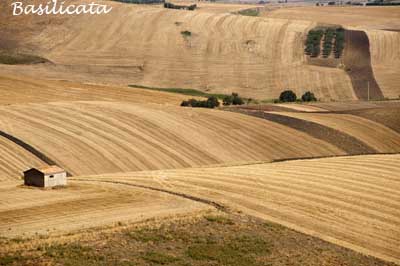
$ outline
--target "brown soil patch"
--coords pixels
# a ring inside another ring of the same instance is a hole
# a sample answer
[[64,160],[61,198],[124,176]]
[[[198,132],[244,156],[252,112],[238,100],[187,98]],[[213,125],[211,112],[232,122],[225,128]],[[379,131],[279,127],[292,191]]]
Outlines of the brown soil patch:
[[[383,94],[376,81],[373,72],[371,64],[371,57],[369,45],[369,40],[367,35],[364,31],[346,30],[345,33],[345,37],[346,43],[343,61],[347,72],[351,79],[354,91],[358,99],[365,100],[372,99],[376,100],[384,98]],[[368,94],[368,85],[369,87],[369,97]]]

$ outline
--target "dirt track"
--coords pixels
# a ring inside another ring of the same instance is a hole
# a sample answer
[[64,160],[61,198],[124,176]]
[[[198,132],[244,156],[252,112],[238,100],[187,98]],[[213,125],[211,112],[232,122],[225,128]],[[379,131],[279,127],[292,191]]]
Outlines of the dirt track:
[[182,192],[213,200],[222,204],[255,216],[279,223],[294,229],[355,250],[367,254],[400,263],[400,235],[398,229],[400,225],[399,163],[400,155],[372,155],[350,157],[297,161],[229,167],[190,169],[126,173],[89,177],[98,180],[111,180],[156,187]]

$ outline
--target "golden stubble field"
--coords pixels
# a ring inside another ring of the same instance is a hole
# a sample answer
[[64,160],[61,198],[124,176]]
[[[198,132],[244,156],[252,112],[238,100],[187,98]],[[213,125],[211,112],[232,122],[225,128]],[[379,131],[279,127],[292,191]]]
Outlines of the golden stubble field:
[[[0,236],[9,238],[32,237],[42,234],[67,234],[76,230],[170,216],[188,216],[211,209],[214,203],[223,205],[222,211],[239,212],[277,223],[368,255],[399,263],[400,228],[399,155],[376,155],[268,163],[274,160],[348,155],[332,142],[324,141],[292,127],[246,115],[231,112],[177,107],[179,103],[190,96],[130,88],[126,84],[139,84],[158,87],[191,87],[210,92],[229,93],[234,90],[244,96],[263,99],[276,98],[284,88],[293,88],[299,96],[306,90],[312,90],[322,100],[354,100],[355,96],[349,77],[342,69],[308,65],[302,50],[306,31],[321,23],[341,24],[348,28],[365,30],[369,38],[373,72],[385,97],[396,98],[399,93],[399,36],[396,9],[373,8],[361,9],[346,8],[316,9],[310,7],[278,9],[261,17],[248,17],[231,14],[242,8],[238,5],[200,4],[200,9],[194,12],[163,9],[159,6],[138,6],[109,2],[115,9],[109,16],[41,19],[31,18],[15,18],[4,23],[4,12],[0,16],[0,25],[7,29],[7,36],[15,30],[15,40],[20,50],[36,53],[49,59],[51,63],[40,65],[8,66],[0,65],[0,130],[20,139],[40,151],[72,174],[68,188],[53,190],[30,189],[22,186],[21,172],[29,168],[46,164],[13,142],[0,137]],[[383,119],[384,112],[362,110],[360,106],[377,108],[390,103],[318,103],[314,105],[277,105],[295,112],[281,112],[277,114],[317,124],[349,135],[380,153],[399,153],[400,137],[397,129],[396,108],[389,110],[391,119]],[[352,109],[355,104],[361,115],[346,113],[312,113]],[[380,112],[373,120],[364,116]],[[180,33],[184,30],[191,31],[190,37]],[[300,16],[304,10],[309,16]]]
[[297,230],[352,249],[363,253],[399,263],[400,255],[398,247],[400,243],[400,194],[399,155],[373,155],[367,156],[344,157],[248,165],[243,166],[206,168],[127,173],[86,177],[87,180],[118,182],[129,184],[138,184],[160,188],[170,191],[177,191],[216,201],[236,210],[287,226]]

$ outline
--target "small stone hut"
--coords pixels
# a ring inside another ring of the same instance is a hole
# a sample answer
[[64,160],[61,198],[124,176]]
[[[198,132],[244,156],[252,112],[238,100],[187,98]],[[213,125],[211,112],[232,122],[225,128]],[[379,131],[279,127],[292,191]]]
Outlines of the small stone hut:
[[48,187],[63,186],[67,185],[67,174],[65,170],[55,165],[49,166],[44,168],[36,169],[37,168],[32,168],[24,172],[24,184],[28,186],[44,187]]

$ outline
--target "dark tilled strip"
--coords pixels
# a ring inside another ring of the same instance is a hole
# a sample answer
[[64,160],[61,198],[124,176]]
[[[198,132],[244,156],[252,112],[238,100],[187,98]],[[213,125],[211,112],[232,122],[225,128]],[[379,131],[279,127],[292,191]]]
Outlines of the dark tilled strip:
[[[343,60],[347,73],[351,80],[355,94],[361,100],[369,100],[367,99],[375,100],[384,99],[384,96],[374,76],[371,64],[371,59],[369,39],[367,35],[364,31],[346,30],[345,33],[345,50]],[[369,87],[369,97],[368,94],[368,85]]]
[[282,115],[274,114],[257,111],[238,110],[239,109],[235,111],[245,114],[254,116],[268,120],[287,126],[305,133],[315,138],[322,140],[331,144],[346,152],[346,153],[350,155],[369,154],[377,153],[377,151],[371,147],[352,136],[337,130],[312,122],[296,118],[286,116]]

